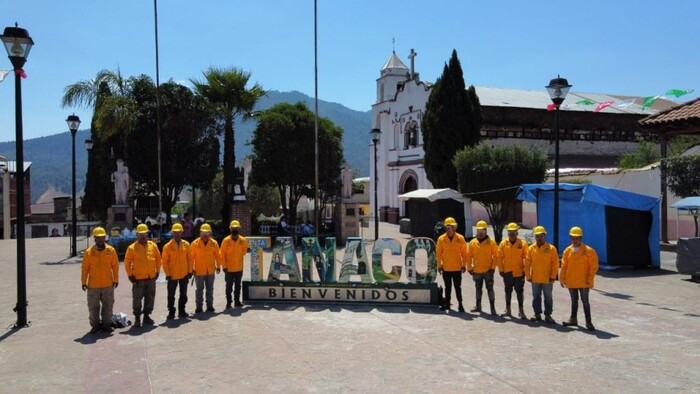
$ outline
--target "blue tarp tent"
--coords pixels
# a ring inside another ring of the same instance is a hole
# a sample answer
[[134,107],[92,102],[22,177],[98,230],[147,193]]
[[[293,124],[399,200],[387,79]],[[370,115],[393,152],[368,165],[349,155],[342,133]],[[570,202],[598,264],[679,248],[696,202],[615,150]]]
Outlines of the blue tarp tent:
[[[660,267],[659,199],[638,194],[590,184],[565,184],[560,184],[559,193],[560,214],[559,219],[559,254],[569,243],[568,231],[573,226],[581,226],[584,231],[584,242],[595,248],[603,265],[623,265]],[[549,230],[548,240],[552,241],[554,193],[554,184],[522,184],[518,192],[517,199],[537,203],[537,222]]]

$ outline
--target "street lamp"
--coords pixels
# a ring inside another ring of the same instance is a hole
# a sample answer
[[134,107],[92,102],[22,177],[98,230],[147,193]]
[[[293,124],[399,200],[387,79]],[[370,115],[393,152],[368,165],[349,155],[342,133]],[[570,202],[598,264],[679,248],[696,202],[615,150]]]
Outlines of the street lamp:
[[81,122],[79,117],[74,114],[69,116],[66,120],[72,136],[72,217],[71,240],[71,244],[70,257],[74,257],[77,256],[77,229],[76,196],[76,158],[75,137]]
[[1,38],[15,71],[15,94],[16,142],[16,192],[17,208],[16,212],[17,234],[17,304],[15,308],[17,315],[17,321],[14,327],[21,328],[28,325],[27,314],[26,275],[25,234],[25,223],[24,212],[25,208],[24,193],[23,129],[22,120],[21,77],[26,76],[22,68],[26,62],[29,53],[34,43],[26,30],[18,27],[16,23],[14,27],[6,27]]
[[550,80],[550,81],[546,88],[552,101],[555,105],[556,116],[555,139],[555,165],[554,188],[554,213],[553,232],[554,232],[553,243],[559,252],[559,134],[560,106],[564,101],[571,86],[566,79],[562,78],[558,75],[557,78]]
[[374,147],[374,200],[375,232],[375,240],[379,240],[378,231],[379,218],[378,213],[378,199],[377,195],[378,185],[378,178],[377,155],[377,143],[379,142],[381,135],[381,130],[377,128],[373,128],[370,133],[371,137]]

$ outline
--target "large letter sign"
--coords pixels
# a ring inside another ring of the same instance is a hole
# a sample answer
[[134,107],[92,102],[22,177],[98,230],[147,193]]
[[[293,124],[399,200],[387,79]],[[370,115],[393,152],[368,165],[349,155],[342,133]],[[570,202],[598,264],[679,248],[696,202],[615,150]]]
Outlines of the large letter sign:
[[[340,270],[340,276],[337,282],[344,283],[349,283],[352,275],[360,275],[362,283],[374,283],[374,279],[372,273],[372,269],[368,266],[369,264],[364,245],[364,239],[359,237],[347,237],[346,246]],[[354,257],[357,257],[357,264],[354,264]]]
[[251,281],[261,281],[263,278],[263,249],[269,248],[271,245],[271,237],[246,237],[250,251],[250,259]]
[[279,281],[282,274],[288,274],[290,282],[299,282],[301,278],[299,271],[299,266],[293,244],[293,237],[277,237],[273,248],[272,257],[272,263],[271,263],[268,277],[268,281]]
[[402,270],[402,266],[393,266],[391,271],[387,273],[383,270],[382,258],[383,250],[388,249],[391,251],[392,255],[399,256],[401,255],[401,245],[398,240],[391,238],[380,238],[382,239],[376,240],[372,251],[372,268],[375,281],[379,283],[397,283],[401,276]]
[[[407,271],[407,277],[408,283],[415,284],[415,283],[426,284],[430,284],[434,282],[437,273],[436,254],[436,244],[431,238],[421,237],[410,239],[406,245],[405,259],[405,263]],[[424,273],[420,273],[416,270],[415,263],[415,254],[416,250],[425,250],[428,258],[427,271]]]
[[329,283],[335,281],[335,237],[326,237],[325,253],[321,252],[321,248],[317,237],[304,237],[302,240],[302,276],[304,282],[313,282],[312,273],[314,265],[315,266],[321,283]]

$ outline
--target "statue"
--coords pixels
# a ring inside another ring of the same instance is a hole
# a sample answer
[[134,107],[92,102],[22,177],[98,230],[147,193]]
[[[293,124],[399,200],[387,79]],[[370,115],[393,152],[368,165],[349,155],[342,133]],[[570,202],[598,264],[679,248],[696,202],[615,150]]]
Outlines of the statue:
[[115,205],[127,205],[127,200],[129,185],[129,180],[128,167],[124,163],[123,159],[117,159],[117,170],[112,173],[111,181],[114,183],[115,197]]
[[352,196],[353,174],[350,168],[350,165],[346,162],[343,168],[342,175],[342,187],[343,185],[342,194],[342,198],[351,198]]
[[245,200],[245,172],[244,167],[234,167],[234,177],[233,196],[234,200],[238,200],[243,201]]

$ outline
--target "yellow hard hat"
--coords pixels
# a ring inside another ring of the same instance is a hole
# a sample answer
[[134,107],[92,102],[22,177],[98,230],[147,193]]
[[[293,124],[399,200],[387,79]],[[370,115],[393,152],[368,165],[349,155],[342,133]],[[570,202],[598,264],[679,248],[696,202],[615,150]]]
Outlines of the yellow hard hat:
[[575,226],[570,229],[569,235],[573,237],[582,237],[583,233],[582,228],[577,226]]
[[136,229],[137,234],[148,233],[149,230],[148,225],[144,224],[139,224]]
[[200,228],[200,232],[211,232],[211,228],[210,224],[206,223],[203,223]]
[[97,228],[94,228],[92,233],[93,237],[102,237],[106,236],[106,232],[104,228],[100,227],[95,227]]
[[488,227],[488,223],[487,225],[486,221],[481,220],[476,223],[476,228],[477,230],[482,229],[487,229]]
[[241,226],[238,220],[232,220],[229,227],[232,228],[240,228]]
[[444,226],[454,226],[455,228],[457,227],[457,223],[455,219],[451,217],[447,217],[444,221]]
[[536,226],[533,230],[534,235],[547,234],[546,229],[542,226]]
[[515,231],[519,230],[519,227],[517,223],[512,222],[508,224],[506,229],[508,230],[506,231]]
[[172,225],[171,231],[174,232],[181,232],[183,231],[183,227],[182,224],[178,223],[176,223]]

